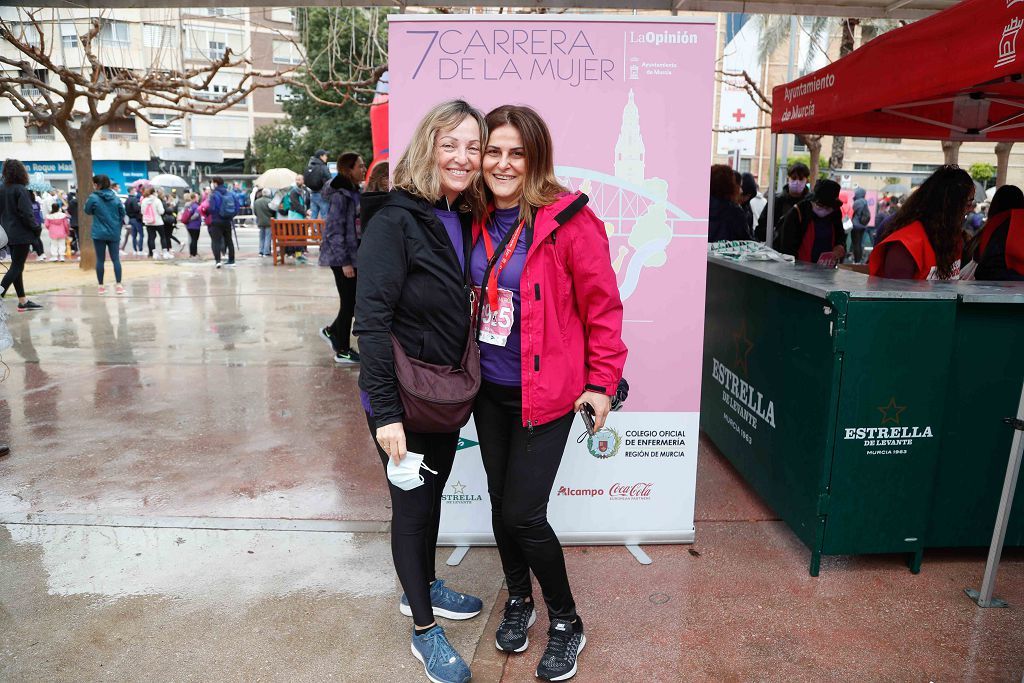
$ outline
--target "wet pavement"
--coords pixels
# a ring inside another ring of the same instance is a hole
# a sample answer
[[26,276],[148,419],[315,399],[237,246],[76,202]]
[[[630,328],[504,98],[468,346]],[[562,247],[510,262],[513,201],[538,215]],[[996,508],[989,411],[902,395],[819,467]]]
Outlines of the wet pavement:
[[[127,297],[98,296],[90,286],[38,296],[46,311],[11,316],[16,347],[2,355],[11,373],[0,385],[0,441],[10,441],[13,453],[0,461],[0,681],[421,681],[423,671],[408,652],[408,620],[400,616],[386,528],[390,512],[381,469],[359,409],[355,369],[336,367],[316,331],[337,312],[330,271],[247,260],[233,271],[178,261],[130,284]],[[808,552],[705,440],[699,465],[696,543],[692,546],[646,546],[654,564],[641,567],[622,547],[568,548],[566,560],[588,636],[577,681],[1020,681],[1024,668],[1024,552],[1007,551],[996,591],[1012,608],[979,610],[961,591],[980,582],[984,551],[928,552],[921,575],[910,575],[900,556],[825,558],[820,578],[807,576]],[[529,681],[545,641],[546,617],[540,616],[527,653],[508,658],[493,649],[493,629],[504,601],[499,563],[494,549],[473,549],[459,567],[443,567],[448,549],[438,552],[442,576],[485,599],[485,612],[471,621],[444,624],[456,647],[473,662],[475,681]]]

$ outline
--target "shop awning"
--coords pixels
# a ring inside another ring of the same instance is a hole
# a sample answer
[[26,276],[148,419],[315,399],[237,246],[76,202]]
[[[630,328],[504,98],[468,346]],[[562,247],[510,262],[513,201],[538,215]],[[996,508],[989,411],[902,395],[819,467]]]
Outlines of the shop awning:
[[967,0],[918,22],[888,32],[831,65],[773,89],[772,132],[777,133],[804,133],[969,141],[1024,139],[1024,0]]

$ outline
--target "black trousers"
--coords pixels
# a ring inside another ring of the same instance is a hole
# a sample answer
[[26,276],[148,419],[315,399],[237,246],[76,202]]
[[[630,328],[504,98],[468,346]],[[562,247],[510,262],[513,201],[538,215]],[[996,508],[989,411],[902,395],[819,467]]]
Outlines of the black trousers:
[[231,223],[214,223],[209,226],[208,231],[211,238],[214,257],[217,262],[221,262],[221,255],[226,252],[228,263],[233,263],[235,260],[235,248],[232,237],[231,227]]
[[190,256],[195,257],[198,255],[198,243],[200,235],[200,230],[188,230],[189,240],[189,252]]
[[[422,434],[406,431],[407,450],[424,455],[424,463],[438,475],[420,469],[424,484],[407,492],[388,482],[392,507],[391,546],[395,569],[412,611],[414,624],[421,627],[431,624],[434,620],[429,593],[431,583],[436,579],[435,558],[442,503],[441,498],[452,468],[459,437],[459,432],[440,434]],[[376,428],[373,418],[367,415],[367,422],[382,463],[386,468],[389,457],[375,440]]]
[[488,490],[492,508],[492,525],[510,597],[527,597],[532,595],[531,571],[537,577],[551,618],[576,619],[576,610],[567,575],[562,548],[546,517],[549,496],[557,473],[574,417],[572,412],[551,422],[529,429],[522,426],[522,391],[520,387],[507,387],[484,381],[474,407],[474,417],[488,481]]
[[349,278],[344,275],[342,267],[331,266],[340,299],[340,307],[338,315],[330,327],[333,338],[338,341],[339,347],[334,350],[337,352],[345,352],[351,350],[351,333],[356,291],[356,277]]
[[163,225],[146,225],[147,237],[148,255],[151,256],[156,248],[156,240],[159,235],[161,239],[161,248],[162,246],[163,238],[162,234],[163,230]]
[[25,295],[23,283],[23,274],[25,263],[33,245],[23,244],[8,244],[11,256],[11,263],[9,268],[0,282],[0,291],[5,296],[12,283],[18,297],[22,299]]
[[851,228],[852,253],[854,263],[861,263],[863,259],[863,244],[865,228]]

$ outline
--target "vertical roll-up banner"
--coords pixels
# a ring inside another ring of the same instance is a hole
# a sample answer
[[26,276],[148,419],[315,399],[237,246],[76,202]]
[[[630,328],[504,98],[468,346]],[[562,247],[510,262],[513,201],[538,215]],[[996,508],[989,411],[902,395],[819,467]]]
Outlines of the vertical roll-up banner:
[[[525,104],[540,112],[552,130],[557,177],[570,189],[588,194],[591,208],[605,223],[610,242],[610,255],[624,305],[623,337],[630,351],[624,374],[631,387],[624,409],[611,415],[603,431],[577,442],[586,429],[577,417],[551,494],[548,519],[562,540],[571,544],[693,542],[707,242],[708,182],[711,151],[716,27],[709,21],[667,18],[391,15],[389,43],[390,147],[393,164],[407,145],[415,126],[431,106],[446,99],[463,98],[484,112],[502,104]],[[463,431],[456,463],[444,493],[441,543],[464,545],[493,543],[489,497],[473,421]]]

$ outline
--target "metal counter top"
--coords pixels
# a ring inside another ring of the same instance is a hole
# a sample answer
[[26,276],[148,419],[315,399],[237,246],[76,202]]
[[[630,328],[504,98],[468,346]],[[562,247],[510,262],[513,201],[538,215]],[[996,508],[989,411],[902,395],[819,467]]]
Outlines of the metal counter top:
[[1024,304],[1024,282],[948,282],[901,280],[872,277],[849,270],[822,268],[812,264],[753,261],[740,261],[709,255],[707,262],[744,273],[824,299],[832,292],[848,292],[852,299],[883,299],[948,300],[960,298],[964,303],[993,303]]

